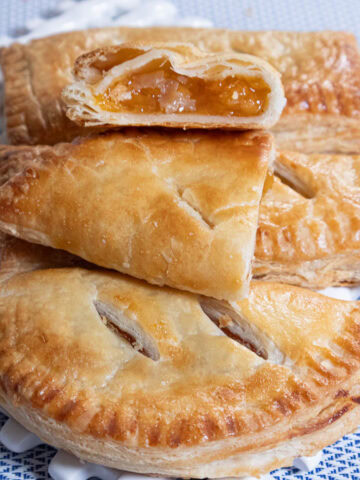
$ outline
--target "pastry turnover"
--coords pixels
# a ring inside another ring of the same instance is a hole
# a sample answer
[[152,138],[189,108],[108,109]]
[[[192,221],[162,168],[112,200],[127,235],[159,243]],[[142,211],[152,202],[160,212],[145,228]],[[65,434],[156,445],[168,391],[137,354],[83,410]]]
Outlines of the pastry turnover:
[[360,156],[315,154],[311,155],[287,152],[281,152],[276,156],[274,181],[263,197],[260,210],[259,227],[257,232],[256,259],[254,265],[254,273],[255,277],[292,283],[314,288],[320,288],[332,285],[349,285],[360,282]]
[[[144,473],[187,478],[224,477],[260,474],[291,463],[295,456],[310,455],[356,428],[359,422],[360,310],[358,303],[334,300],[308,290],[276,283],[256,282],[251,285],[249,298],[236,303],[228,303],[166,288],[158,288],[114,272],[76,268],[38,269],[52,253],[45,253],[46,248],[34,246],[28,259],[29,249],[25,242],[16,239],[17,247],[7,238],[3,244],[1,269],[7,268],[6,276],[0,278],[0,404],[18,421],[45,441],[86,460],[122,469]],[[21,261],[9,263],[7,259],[20,255]]]
[[274,129],[279,147],[285,149],[299,150],[303,152],[346,152],[355,153],[360,151],[360,55],[354,36],[341,32],[322,32],[306,33],[284,32],[242,32],[206,29],[178,28],[137,28],[115,27],[105,29],[66,33],[32,41],[26,45],[15,44],[2,50],[1,62],[5,80],[5,107],[8,136],[11,143],[33,144],[40,143],[51,144],[61,141],[67,141],[79,135],[93,131],[95,127],[80,127],[66,117],[61,95],[62,89],[73,81],[72,68],[77,57],[96,48],[129,42],[174,43],[191,43],[204,51],[217,52],[245,53],[260,57],[280,72],[287,102],[280,120]]
[[140,132],[136,129],[94,137],[74,144],[59,144],[53,147],[1,147],[0,154],[3,171],[8,166],[13,175],[0,188],[0,230],[30,241],[66,250],[98,265],[114,269],[159,285],[167,285],[225,299],[238,299],[247,293],[255,244],[259,205],[268,166],[273,160],[272,137],[266,133],[156,131],[152,129]]
[[153,126],[248,129],[265,128],[273,126],[279,118],[285,102],[279,74],[267,63],[253,56],[235,53],[206,53],[189,44],[159,44],[155,46],[143,46],[135,44],[125,44],[118,46],[99,49],[83,55],[76,61],[74,70],[76,82],[65,89],[63,93],[63,100],[69,105],[68,116],[78,124],[90,126],[104,125],[115,126],[132,125]]

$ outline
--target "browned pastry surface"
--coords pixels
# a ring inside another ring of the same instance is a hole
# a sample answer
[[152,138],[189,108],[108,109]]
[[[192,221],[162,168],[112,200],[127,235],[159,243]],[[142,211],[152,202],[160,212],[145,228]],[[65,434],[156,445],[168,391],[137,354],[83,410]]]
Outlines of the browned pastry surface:
[[179,43],[146,45],[133,43],[98,49],[83,55],[76,60],[74,71],[76,81],[63,90],[63,99],[68,106],[67,115],[79,125],[94,126],[101,125],[115,128],[126,125],[181,127],[186,128],[207,128],[248,129],[268,128],[274,125],[278,120],[285,104],[285,99],[279,73],[267,63],[257,57],[232,52],[222,53],[210,53],[199,49],[188,43]]
[[19,256],[11,275],[8,261],[5,276],[0,275],[0,403],[19,421],[47,442],[70,451],[81,458],[122,469],[164,475],[191,477],[256,475],[290,463],[295,456],[311,454],[355,428],[359,421],[360,311],[358,303],[335,300],[307,290],[276,283],[254,282],[247,299],[229,304],[183,292],[152,286],[116,273],[76,268],[64,268],[29,271],[44,265],[44,257],[50,258],[44,247],[34,247],[30,253],[28,244],[19,240],[14,251],[12,240],[7,237],[0,244],[9,256]]
[[71,69],[76,58],[81,54],[99,47],[127,42],[167,42],[190,42],[202,49],[218,52],[227,51],[256,55],[267,61],[281,73],[287,101],[282,117],[275,129],[279,148],[311,152],[317,151],[334,152],[359,152],[360,144],[359,112],[360,106],[360,56],[354,36],[341,32],[296,33],[292,32],[240,32],[220,30],[181,28],[134,28],[116,27],[107,29],[68,33],[33,41],[26,45],[15,44],[2,50],[1,60],[6,82],[6,112],[9,139],[13,143],[53,143],[70,139],[86,131],[68,120],[60,97],[62,89],[72,81]]
[[245,133],[206,131],[157,131],[153,129],[143,131],[131,130],[102,135],[73,144],[59,144],[53,147],[0,147],[0,154],[5,172],[7,164],[12,174],[17,160],[23,168],[0,187],[0,229],[29,241],[66,250],[98,265],[114,269],[159,285],[163,284],[220,298],[239,299],[247,293],[255,243],[259,206],[268,166],[273,160],[272,137],[266,133]]
[[309,155],[291,152],[281,152],[276,156],[274,184],[267,190],[262,200],[257,234],[256,257],[253,273],[258,278],[287,282],[314,288],[320,288],[332,285],[344,285],[360,283],[360,156],[315,154]]
[[98,268],[93,265],[76,256],[64,251],[42,246],[24,241],[15,237],[0,232],[0,280],[6,278],[13,276],[16,272],[23,272],[50,268],[71,267],[79,267],[91,269]]

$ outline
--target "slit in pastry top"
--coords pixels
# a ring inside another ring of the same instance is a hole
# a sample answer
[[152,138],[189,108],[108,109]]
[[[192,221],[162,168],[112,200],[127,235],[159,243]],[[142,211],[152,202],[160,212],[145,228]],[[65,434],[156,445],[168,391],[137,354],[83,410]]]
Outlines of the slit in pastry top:
[[253,56],[235,53],[207,53],[187,44],[168,44],[153,46],[123,45],[98,49],[77,58],[74,71],[76,82],[66,88],[63,93],[63,97],[68,107],[67,115],[77,123],[88,125],[154,125],[214,128],[214,127],[247,128],[258,128],[269,127],[276,123],[285,104],[285,99],[279,75],[269,64]]

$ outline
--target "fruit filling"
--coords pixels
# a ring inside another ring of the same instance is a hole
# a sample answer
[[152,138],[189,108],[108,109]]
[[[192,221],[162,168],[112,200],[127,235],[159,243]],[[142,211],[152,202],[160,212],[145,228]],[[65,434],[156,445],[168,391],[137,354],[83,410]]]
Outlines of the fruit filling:
[[149,114],[157,113],[168,114],[189,114],[251,117],[261,115],[267,107],[270,88],[261,77],[229,76],[213,79],[181,75],[173,70],[169,60],[158,59],[151,62],[141,69],[116,79],[104,92],[95,96],[95,100],[102,110],[113,112],[129,113],[136,114],[140,113]]

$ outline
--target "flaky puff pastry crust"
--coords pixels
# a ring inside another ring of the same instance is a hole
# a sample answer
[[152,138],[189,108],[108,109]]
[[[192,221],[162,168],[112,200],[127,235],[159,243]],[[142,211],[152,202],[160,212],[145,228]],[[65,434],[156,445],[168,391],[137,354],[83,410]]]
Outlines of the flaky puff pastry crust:
[[32,41],[27,45],[15,44],[2,50],[1,61],[5,79],[5,98],[8,135],[11,143],[20,144],[53,143],[70,140],[77,136],[92,131],[78,126],[67,118],[61,96],[62,89],[72,82],[72,70],[75,59],[82,54],[96,48],[128,42],[189,42],[206,51],[246,53],[257,56],[268,62],[281,73],[287,102],[281,118],[274,131],[280,148],[312,152],[340,152],[355,153],[360,151],[360,94],[360,56],[354,36],[343,32],[322,32],[306,33],[284,32],[242,32],[207,29],[177,28],[137,28],[115,27],[103,29],[67,33]]
[[167,285],[228,300],[242,298],[248,291],[261,196],[268,167],[272,162],[274,153],[271,135],[263,132],[256,133],[159,131],[152,129],[144,131],[131,130],[84,139],[76,144],[59,144],[53,147],[1,147],[0,153],[5,171],[7,163],[12,172],[15,164],[19,162],[21,169],[0,187],[0,230],[32,242],[66,250],[98,265],[117,270],[158,285]]
[[359,284],[360,280],[360,156],[315,154],[307,155],[294,152],[278,152],[274,168],[275,172],[274,182],[264,195],[261,204],[253,273],[256,278],[286,282],[313,288],[321,288],[334,285],[346,285]]
[[[75,82],[63,90],[63,98],[68,107],[67,115],[79,125],[116,127],[125,125],[147,126],[160,126],[190,128],[219,128],[248,129],[269,128],[277,122],[285,104],[283,89],[278,72],[267,63],[257,57],[235,53],[211,53],[202,51],[189,43],[144,45],[137,43],[127,43],[122,45],[98,49],[79,57],[74,66]],[[98,101],[99,94],[107,97],[108,89],[121,82],[123,88],[118,96],[126,100],[132,95],[137,107],[135,112],[123,110],[125,106],[116,104],[110,108]],[[137,87],[128,84],[130,75],[137,75],[143,71],[147,72],[140,81],[147,84],[140,101],[131,92]],[[147,111],[150,85],[159,94],[164,90],[156,110],[152,113],[142,113]],[[212,82],[212,86],[207,95],[207,111],[211,103],[213,109],[217,109],[218,115],[197,111],[203,95],[202,90]],[[224,94],[235,95],[237,99],[226,99],[227,114],[218,109]],[[241,101],[246,103],[242,115],[232,112]],[[165,79],[169,69],[180,80]],[[236,79],[243,82],[230,90],[226,82],[234,83]],[[198,86],[194,85],[193,92],[186,82],[198,82]],[[151,75],[148,70],[152,68],[156,73]],[[252,113],[246,114],[250,106]],[[261,108],[253,105],[262,103]],[[216,90],[213,85],[219,84]]]
[[[0,237],[0,404],[15,418],[45,441],[87,460],[130,471],[180,477],[216,477],[257,475],[290,463],[296,455],[310,455],[356,428],[359,421],[360,311],[358,302],[347,302],[331,299],[311,291],[276,283],[254,282],[251,287],[249,298],[232,304],[165,288],[158,288],[117,273],[77,268],[47,268],[54,251],[45,247],[31,246],[20,240]],[[57,252],[54,266],[58,267],[61,252]]]

